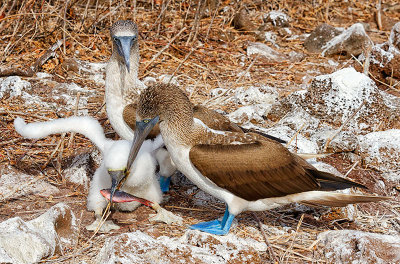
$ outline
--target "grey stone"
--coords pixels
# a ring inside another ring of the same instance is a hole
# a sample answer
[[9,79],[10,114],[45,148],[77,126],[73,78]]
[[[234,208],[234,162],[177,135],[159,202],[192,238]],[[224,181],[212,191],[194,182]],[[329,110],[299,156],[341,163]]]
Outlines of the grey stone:
[[308,52],[315,53],[319,53],[322,51],[322,47],[326,45],[330,40],[341,33],[341,31],[332,26],[329,25],[324,23],[315,28],[310,35],[304,42],[304,46]]

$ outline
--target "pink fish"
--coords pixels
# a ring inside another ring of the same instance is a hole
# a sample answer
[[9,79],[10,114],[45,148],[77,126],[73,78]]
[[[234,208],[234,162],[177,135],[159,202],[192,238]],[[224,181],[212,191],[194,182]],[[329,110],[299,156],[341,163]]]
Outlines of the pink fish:
[[[150,201],[142,198],[137,197],[125,192],[116,190],[113,197],[113,202],[117,203],[121,203],[128,202],[136,201],[145,205],[149,207],[151,207],[153,206],[153,202]],[[110,199],[111,191],[110,189],[103,189],[99,192],[108,200]]]

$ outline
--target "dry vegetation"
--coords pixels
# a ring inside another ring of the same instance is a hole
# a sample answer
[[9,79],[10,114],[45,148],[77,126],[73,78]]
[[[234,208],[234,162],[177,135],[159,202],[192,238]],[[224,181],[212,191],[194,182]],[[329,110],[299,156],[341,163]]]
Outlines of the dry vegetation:
[[[233,18],[240,8],[245,8],[251,21],[258,27],[262,24],[262,15],[272,10],[284,10],[291,18],[290,28],[294,36],[309,33],[319,24],[326,22],[334,26],[346,27],[358,22],[369,23],[371,27],[370,36],[376,43],[386,41],[391,30],[379,30],[375,22],[376,1],[285,1],[213,1],[193,0],[189,1],[161,0],[132,1],[112,0],[71,0],[67,1],[53,0],[3,0],[0,9],[0,73],[14,72],[32,82],[34,94],[44,96],[52,87],[44,87],[29,77],[36,71],[43,71],[54,75],[54,81],[69,83],[73,82],[97,91],[97,96],[90,98],[87,106],[89,114],[101,121],[110,137],[117,138],[109,124],[102,106],[103,102],[104,88],[68,67],[69,57],[92,62],[106,62],[111,54],[108,27],[118,19],[131,19],[138,23],[140,31],[141,65],[140,77],[171,74],[177,77],[182,87],[187,87],[193,101],[206,102],[208,106],[232,112],[232,106],[209,97],[209,90],[219,87],[234,88],[259,83],[276,87],[282,97],[304,84],[303,78],[333,71],[326,62],[330,59],[313,54],[307,54],[302,45],[302,40],[279,36],[277,41],[281,53],[293,51],[306,54],[300,62],[285,61],[276,63],[245,57],[247,42],[256,41],[255,33],[236,30],[232,25]],[[73,111],[61,111],[57,109],[43,109],[40,105],[27,107],[21,98],[3,98],[0,103],[0,166],[11,164],[19,169],[42,178],[61,189],[61,195],[54,197],[31,196],[11,201],[0,201],[0,222],[15,215],[30,220],[61,200],[72,206],[81,224],[80,234],[75,248],[68,248],[46,261],[75,263],[83,260],[92,262],[104,240],[104,236],[95,237],[92,244],[86,244],[92,234],[83,228],[92,221],[92,214],[84,210],[86,191],[65,181],[62,176],[71,158],[82,152],[90,152],[92,147],[89,141],[79,135],[53,136],[45,140],[33,141],[23,139],[15,133],[12,122],[18,115],[30,122],[74,115]],[[255,214],[262,223],[280,228],[287,226],[294,230],[293,234],[268,237],[278,258],[284,262],[325,262],[320,253],[322,249],[315,238],[322,230],[350,228],[383,233],[387,230],[380,225],[378,219],[396,213],[393,206],[383,203],[372,210],[371,205],[358,206],[359,222],[355,223],[341,217],[340,211],[301,211],[281,209]],[[212,204],[207,207],[194,205],[193,198],[185,194],[185,187],[174,186],[164,207],[183,216],[187,225],[202,220],[208,220],[223,212],[223,203]],[[138,229],[153,235],[181,236],[186,231],[186,226],[168,226],[164,224],[150,224],[147,220],[150,209],[140,208],[132,214],[116,213],[112,216],[123,226],[119,233]],[[250,213],[243,213],[238,217],[239,225],[234,231],[238,236],[254,238],[262,242],[264,237],[248,232],[247,225],[258,228],[257,219]],[[349,176],[368,184],[381,178],[378,171],[368,170],[358,165]],[[339,154],[326,160],[344,173],[353,165],[340,162],[343,157]],[[390,9],[397,1],[385,1],[386,17],[400,21],[399,11]],[[63,44],[55,50],[56,56],[42,62],[37,60],[60,40]],[[355,64],[351,58],[335,57],[341,66]],[[270,254],[266,252],[261,256],[263,262],[270,260]],[[251,78],[239,75],[247,71],[251,73]],[[384,195],[386,191],[372,190]],[[383,87],[396,94],[396,90]]]

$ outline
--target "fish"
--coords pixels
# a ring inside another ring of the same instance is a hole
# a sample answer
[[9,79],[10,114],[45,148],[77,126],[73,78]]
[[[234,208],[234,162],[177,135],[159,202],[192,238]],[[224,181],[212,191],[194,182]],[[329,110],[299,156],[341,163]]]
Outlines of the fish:
[[[143,198],[138,197],[122,191],[116,190],[118,191],[115,191],[112,202],[117,203],[122,203],[136,201],[153,209],[154,203],[150,201]],[[99,191],[102,195],[104,197],[108,200],[110,199],[111,191],[111,189],[103,189]]]

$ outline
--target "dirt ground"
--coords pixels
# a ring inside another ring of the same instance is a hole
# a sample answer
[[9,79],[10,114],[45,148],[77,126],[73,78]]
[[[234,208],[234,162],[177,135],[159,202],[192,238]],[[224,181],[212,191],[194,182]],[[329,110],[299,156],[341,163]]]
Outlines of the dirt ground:
[[[108,137],[118,138],[108,122],[103,105],[104,85],[97,83],[75,69],[69,58],[92,62],[106,62],[111,54],[110,39],[108,29],[112,23],[120,19],[130,19],[137,22],[140,32],[141,65],[139,78],[169,74],[176,76],[181,87],[188,90],[191,100],[196,103],[208,101],[208,107],[229,113],[237,109],[232,103],[214,102],[208,91],[218,87],[225,88],[247,87],[256,83],[276,87],[281,98],[296,90],[307,88],[312,78],[318,75],[333,72],[343,67],[356,65],[355,60],[342,55],[327,57],[308,53],[303,46],[304,39],[300,36],[311,32],[318,24],[325,23],[338,27],[347,27],[358,22],[368,23],[370,29],[366,32],[376,44],[387,41],[391,27],[386,25],[400,20],[400,8],[395,1],[383,1],[384,26],[379,29],[376,20],[376,1],[235,1],[119,1],[85,1],[81,0],[63,1],[55,0],[37,1],[27,0],[17,1],[5,0],[0,8],[0,50],[1,72],[13,71],[32,83],[32,93],[39,96],[48,103],[67,104],[63,99],[45,98],[51,92],[52,86],[43,86],[28,69],[58,40],[66,41],[56,52],[56,57],[48,60],[36,70],[52,74],[55,81],[61,83],[75,83],[96,93],[88,99],[87,113],[101,121]],[[184,235],[187,226],[156,224],[147,221],[152,210],[142,206],[132,213],[116,212],[110,217],[123,228],[111,234],[95,236],[92,247],[86,247],[86,241],[93,235],[84,228],[93,221],[93,213],[86,210],[86,191],[80,186],[69,183],[63,177],[63,170],[69,166],[73,157],[79,154],[92,152],[94,146],[82,136],[76,134],[70,143],[70,133],[64,139],[59,135],[36,141],[22,139],[14,130],[13,120],[19,116],[30,122],[74,115],[74,109],[45,108],[40,105],[26,106],[22,97],[3,97],[0,102],[0,166],[11,165],[23,172],[37,176],[46,175],[45,180],[61,190],[56,196],[45,197],[33,195],[0,202],[0,222],[17,215],[27,220],[37,217],[58,202],[67,203],[79,219],[80,231],[78,243],[72,248],[65,248],[63,252],[43,261],[58,263],[93,262],[107,237],[134,230],[140,230],[155,237],[166,235],[171,237]],[[292,206],[264,212],[255,213],[262,223],[279,228],[288,227],[308,236],[302,241],[276,236],[270,240],[277,255],[282,256],[290,252],[290,256],[284,262],[325,262],[320,244],[313,244],[319,232],[326,230],[355,229],[385,234],[386,230],[377,223],[379,218],[399,208],[398,200],[390,204],[386,203],[357,205],[360,222],[356,223],[343,217],[340,210],[319,209],[297,210]],[[273,62],[245,56],[248,43],[258,41],[255,31],[236,30],[231,23],[235,15],[242,8],[246,10],[249,19],[256,28],[264,24],[262,16],[272,10],[281,10],[290,16],[290,36],[277,35],[276,46],[269,42],[264,42],[285,55],[293,51],[303,55],[300,61],[285,60],[280,62]],[[163,206],[167,209],[182,216],[186,225],[213,219],[224,212],[224,204],[219,202],[205,206],[195,205],[193,195],[186,195],[187,186],[173,185]],[[364,184],[377,194],[384,195],[398,186],[383,179],[380,172],[358,164],[348,176]],[[246,226],[260,228],[252,212],[245,212],[237,217],[239,225],[231,231],[241,237],[252,237],[263,242],[263,237],[246,232]],[[335,154],[323,160],[344,174],[354,165],[342,154]],[[379,88],[400,97],[399,88],[378,84]],[[385,181],[386,190],[377,189],[375,183],[379,180]],[[261,256],[263,263],[271,260],[266,251]],[[330,59],[337,62],[336,66],[329,64]],[[273,124],[266,119],[265,127]],[[245,71],[252,77],[241,76]],[[161,54],[156,54],[170,44]]]

